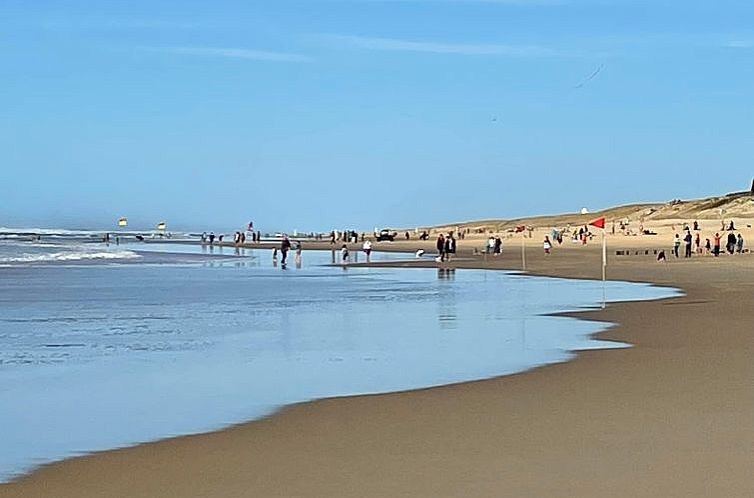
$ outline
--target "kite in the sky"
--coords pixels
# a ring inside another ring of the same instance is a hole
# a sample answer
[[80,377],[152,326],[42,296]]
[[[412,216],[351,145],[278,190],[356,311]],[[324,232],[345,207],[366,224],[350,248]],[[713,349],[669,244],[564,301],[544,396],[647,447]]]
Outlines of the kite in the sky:
[[589,82],[595,78],[602,70],[604,66],[604,64],[600,64],[598,68],[594,71],[585,79],[580,83],[575,86],[574,89],[579,89],[583,87]]

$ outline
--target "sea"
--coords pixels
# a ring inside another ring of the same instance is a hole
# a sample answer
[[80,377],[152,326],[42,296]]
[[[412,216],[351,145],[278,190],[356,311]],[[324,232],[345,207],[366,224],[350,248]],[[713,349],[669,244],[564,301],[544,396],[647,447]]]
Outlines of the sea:
[[[580,350],[630,346],[591,337],[607,325],[556,316],[552,313],[600,307],[603,296],[602,282],[525,276],[515,272],[408,268],[343,268],[330,265],[340,256],[333,252],[303,250],[299,265],[292,256],[284,269],[270,251],[203,246],[190,234],[177,234],[171,241],[152,236],[143,242],[126,235],[106,245],[97,231],[0,229],[0,481],[7,481],[42,464],[70,457],[169,437],[215,430],[240,422],[268,416],[283,406],[320,398],[400,391],[501,376],[571,359]],[[608,301],[645,300],[675,296],[678,290],[634,283],[608,282],[604,290]],[[413,259],[413,254],[373,253],[373,260]]]

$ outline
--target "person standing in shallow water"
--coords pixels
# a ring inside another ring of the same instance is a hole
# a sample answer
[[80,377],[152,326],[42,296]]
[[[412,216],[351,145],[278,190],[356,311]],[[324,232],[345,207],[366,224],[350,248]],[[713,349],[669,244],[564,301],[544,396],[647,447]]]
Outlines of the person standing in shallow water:
[[367,263],[371,262],[370,261],[370,257],[372,249],[372,244],[370,239],[366,239],[364,242],[362,247],[365,254]]
[[436,243],[436,248],[438,252],[438,257],[440,262],[444,261],[445,259],[445,242],[443,234],[439,234]]
[[285,266],[287,261],[287,254],[291,247],[291,243],[287,235],[284,235],[283,239],[281,243],[281,265]]

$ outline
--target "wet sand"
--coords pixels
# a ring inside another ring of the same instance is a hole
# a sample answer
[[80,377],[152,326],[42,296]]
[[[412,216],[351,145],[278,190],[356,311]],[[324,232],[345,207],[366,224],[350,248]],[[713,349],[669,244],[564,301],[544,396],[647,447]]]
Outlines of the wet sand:
[[[76,458],[49,465],[11,484],[0,485],[0,497],[352,497],[502,497],[754,497],[754,286],[754,255],[655,262],[652,256],[614,257],[611,252],[608,278],[681,287],[687,295],[662,301],[612,304],[607,309],[577,313],[578,318],[617,323],[600,337],[633,343],[634,348],[583,352],[573,361],[506,377],[402,393],[330,399],[292,406],[269,418],[236,426],[218,432],[178,438]],[[600,253],[597,243],[586,247],[563,246],[546,258],[533,242],[527,254],[527,269],[535,274],[599,279]],[[520,251],[511,244],[499,258],[470,255],[471,242],[462,242],[455,267],[520,268]],[[416,242],[390,244],[392,250],[417,248]],[[397,265],[436,265],[428,260]]]

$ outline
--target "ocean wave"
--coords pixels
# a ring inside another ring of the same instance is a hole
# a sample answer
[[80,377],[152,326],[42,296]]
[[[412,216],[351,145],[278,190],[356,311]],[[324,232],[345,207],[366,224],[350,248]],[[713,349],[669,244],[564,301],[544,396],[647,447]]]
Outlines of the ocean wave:
[[0,257],[0,264],[19,263],[40,263],[63,262],[99,260],[107,260],[132,259],[141,258],[142,256],[132,251],[103,251],[101,252],[59,252],[43,254],[23,254],[15,256],[4,257]]

